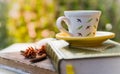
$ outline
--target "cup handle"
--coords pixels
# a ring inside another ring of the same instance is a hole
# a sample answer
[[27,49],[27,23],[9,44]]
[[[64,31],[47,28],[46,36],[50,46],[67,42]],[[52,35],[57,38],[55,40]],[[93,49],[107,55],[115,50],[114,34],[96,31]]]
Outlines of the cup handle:
[[60,31],[69,35],[72,36],[72,34],[67,31],[62,25],[61,22],[64,21],[68,27],[70,24],[70,23],[69,19],[64,16],[62,16],[58,18],[56,22],[57,27]]

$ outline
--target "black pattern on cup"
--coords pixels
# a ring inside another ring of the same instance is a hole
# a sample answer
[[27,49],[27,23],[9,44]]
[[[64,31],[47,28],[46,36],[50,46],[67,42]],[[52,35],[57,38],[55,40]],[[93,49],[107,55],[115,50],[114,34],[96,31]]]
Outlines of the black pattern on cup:
[[90,29],[91,26],[87,26],[86,29]]
[[77,33],[79,34],[77,35],[82,37],[82,33]]
[[99,20],[97,17],[96,19],[97,23]]
[[81,19],[76,19],[78,20],[76,21],[81,23],[82,22]]

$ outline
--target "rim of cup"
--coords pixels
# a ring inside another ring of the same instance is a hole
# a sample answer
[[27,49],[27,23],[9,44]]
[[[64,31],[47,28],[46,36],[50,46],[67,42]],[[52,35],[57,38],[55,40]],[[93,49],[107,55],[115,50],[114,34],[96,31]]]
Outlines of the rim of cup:
[[63,12],[65,13],[63,14],[68,15],[86,15],[87,14],[92,15],[97,14],[101,14],[101,11],[99,10],[68,10]]

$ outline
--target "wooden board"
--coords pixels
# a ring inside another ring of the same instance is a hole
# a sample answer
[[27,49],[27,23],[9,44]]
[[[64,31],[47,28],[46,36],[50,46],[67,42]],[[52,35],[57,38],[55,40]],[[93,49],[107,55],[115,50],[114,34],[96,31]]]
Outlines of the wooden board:
[[21,55],[20,52],[11,52],[7,53],[0,53],[0,64],[6,65],[11,67],[25,71],[30,73],[31,74],[57,74],[57,73],[54,68],[49,58],[46,59],[42,61],[36,63],[32,63],[28,61],[30,60],[23,58],[25,57]]

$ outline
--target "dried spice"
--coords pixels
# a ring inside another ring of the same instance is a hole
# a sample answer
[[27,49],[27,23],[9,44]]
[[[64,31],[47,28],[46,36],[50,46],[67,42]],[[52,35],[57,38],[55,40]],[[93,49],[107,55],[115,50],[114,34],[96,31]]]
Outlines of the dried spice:
[[38,55],[41,55],[47,52],[46,51],[45,49],[46,49],[44,45],[42,46],[40,47],[42,48],[37,49],[36,52]]
[[23,56],[25,56],[25,58],[30,58],[28,59],[32,58],[35,58],[37,54],[36,55],[36,51],[33,47],[29,47],[25,50],[27,51],[21,51]]
[[47,55],[45,53],[40,56],[38,56],[35,58],[30,60],[30,62],[35,63],[45,59]]
[[46,58],[47,57],[46,50],[44,49],[46,49],[44,45],[42,46],[38,49],[32,48],[34,47],[28,47],[25,51],[21,51],[21,54],[26,58],[31,59],[30,62],[34,63],[42,60]]

